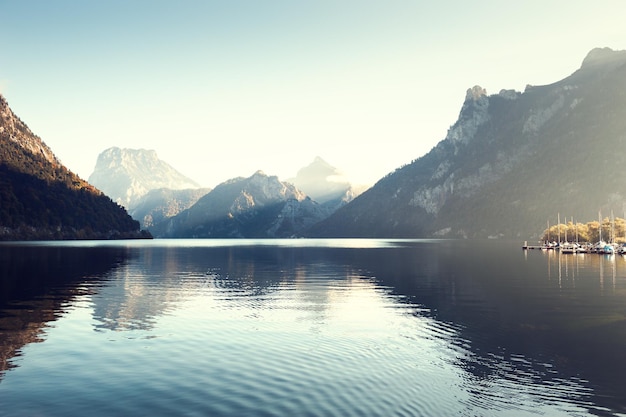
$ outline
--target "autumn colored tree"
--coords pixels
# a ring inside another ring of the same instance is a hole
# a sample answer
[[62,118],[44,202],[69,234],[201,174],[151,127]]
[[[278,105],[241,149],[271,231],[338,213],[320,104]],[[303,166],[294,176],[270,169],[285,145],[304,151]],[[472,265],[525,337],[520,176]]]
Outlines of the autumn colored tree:
[[542,238],[543,241],[549,241],[590,242],[606,241],[620,243],[626,243],[626,220],[622,218],[617,218],[611,219],[606,217],[602,220],[602,224],[598,221],[592,221],[585,223],[575,223],[571,222],[563,223],[551,226],[543,231]]

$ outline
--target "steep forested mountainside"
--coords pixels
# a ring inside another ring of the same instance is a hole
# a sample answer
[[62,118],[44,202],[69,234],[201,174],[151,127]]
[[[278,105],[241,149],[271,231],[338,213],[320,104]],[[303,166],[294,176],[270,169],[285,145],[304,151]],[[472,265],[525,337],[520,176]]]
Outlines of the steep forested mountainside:
[[620,174],[626,160],[626,51],[615,51],[605,48],[592,50],[584,60],[581,68],[565,79],[546,86],[528,86],[523,93],[507,90],[491,96],[478,86],[468,90],[459,117],[443,140],[428,153],[383,178],[373,187],[307,232],[308,236],[409,237],[537,237],[550,219],[556,220],[557,214],[583,220],[596,219],[599,211],[623,214],[626,207],[626,183]]
[[312,200],[290,183],[282,182],[275,176],[269,176],[259,171],[248,178],[235,178],[222,183],[196,202],[193,206],[177,215],[150,228],[151,233],[160,237],[257,238],[291,237],[329,215],[328,210]]
[[0,239],[8,240],[23,239],[60,239],[137,237],[150,235],[140,233],[139,224],[130,217],[123,208],[114,203],[111,199],[63,166],[55,156],[50,148],[38,137],[13,113],[4,97],[0,96]]

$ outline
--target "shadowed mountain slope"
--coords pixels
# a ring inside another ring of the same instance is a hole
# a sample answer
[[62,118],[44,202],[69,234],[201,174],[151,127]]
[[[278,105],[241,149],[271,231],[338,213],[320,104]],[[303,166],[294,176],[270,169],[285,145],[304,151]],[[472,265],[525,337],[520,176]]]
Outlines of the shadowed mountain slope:
[[159,237],[262,238],[288,237],[293,236],[329,215],[328,210],[312,200],[290,183],[282,182],[275,176],[269,176],[259,171],[248,178],[237,178],[229,180],[217,186],[188,209],[173,217],[150,228],[151,233]]
[[111,199],[63,166],[55,156],[50,148],[38,137],[12,112],[4,98],[0,95],[0,239],[56,239],[137,237],[142,236],[139,229],[139,223],[133,220],[122,207],[114,203]]
[[202,197],[212,190],[208,188],[203,188],[175,190],[164,188],[151,190],[146,194],[136,200],[129,211],[132,217],[139,220],[144,228],[149,228],[191,207]]

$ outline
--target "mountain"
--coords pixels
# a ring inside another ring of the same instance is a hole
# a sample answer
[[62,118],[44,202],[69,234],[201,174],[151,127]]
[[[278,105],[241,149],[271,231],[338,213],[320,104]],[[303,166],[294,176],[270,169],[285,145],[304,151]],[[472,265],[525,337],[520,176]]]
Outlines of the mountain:
[[133,208],[135,201],[146,194],[151,190],[163,188],[167,188],[176,190],[200,188],[199,184],[183,175],[168,164],[158,158],[157,154],[154,150],[136,149],[121,149],[117,147],[112,147],[102,152],[98,157],[94,171],[89,177],[89,182],[100,189],[121,205],[129,209]]
[[49,147],[37,136],[13,113],[4,97],[0,95],[0,239],[6,240],[25,239],[58,239],[136,237],[149,236],[140,232],[138,223],[129,216],[126,211],[101,192],[77,176],[60,163]]
[[311,164],[300,169],[295,177],[287,180],[305,193],[314,200],[333,211],[353,200],[357,196],[365,190],[366,186],[356,186],[351,184],[337,168],[331,165],[318,156],[314,160]]
[[291,237],[329,215],[327,210],[309,198],[292,184],[279,181],[276,176],[268,176],[260,170],[248,178],[240,177],[226,181],[198,200],[193,206],[170,219],[156,225],[150,229],[155,236],[164,237],[203,237],[226,238],[254,238]]
[[549,85],[527,87],[523,93],[510,90],[491,95],[478,86],[468,90],[458,118],[444,139],[425,155],[389,174],[364,193],[307,232],[308,236],[408,237],[496,237],[525,238],[538,237],[548,221],[555,222],[557,215],[582,221],[597,219],[599,210],[607,216],[611,211],[621,214],[626,208],[626,185],[621,172],[626,160],[626,52],[605,48],[592,50],[585,58],[580,68],[567,78]]
[[212,190],[208,188],[203,188],[175,190],[164,188],[151,190],[146,194],[140,197],[133,203],[133,207],[129,211],[130,215],[141,223],[142,227],[147,229],[187,209],[197,202],[202,197]]

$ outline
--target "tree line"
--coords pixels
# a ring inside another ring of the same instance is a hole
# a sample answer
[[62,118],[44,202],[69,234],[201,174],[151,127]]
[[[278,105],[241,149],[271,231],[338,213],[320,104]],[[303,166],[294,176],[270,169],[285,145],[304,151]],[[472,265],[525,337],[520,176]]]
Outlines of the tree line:
[[592,221],[585,223],[575,222],[571,221],[550,226],[543,230],[542,240],[548,242],[562,242],[566,241],[573,242],[596,242],[603,241],[619,243],[626,243],[626,219],[616,217],[613,219],[606,217],[601,221]]
[[0,130],[0,240],[31,239],[93,239],[127,237],[150,237],[145,233],[141,233],[139,223],[130,217],[124,208],[115,203],[107,196],[69,170],[57,161],[49,161],[42,154],[31,152],[10,136],[6,130]]

